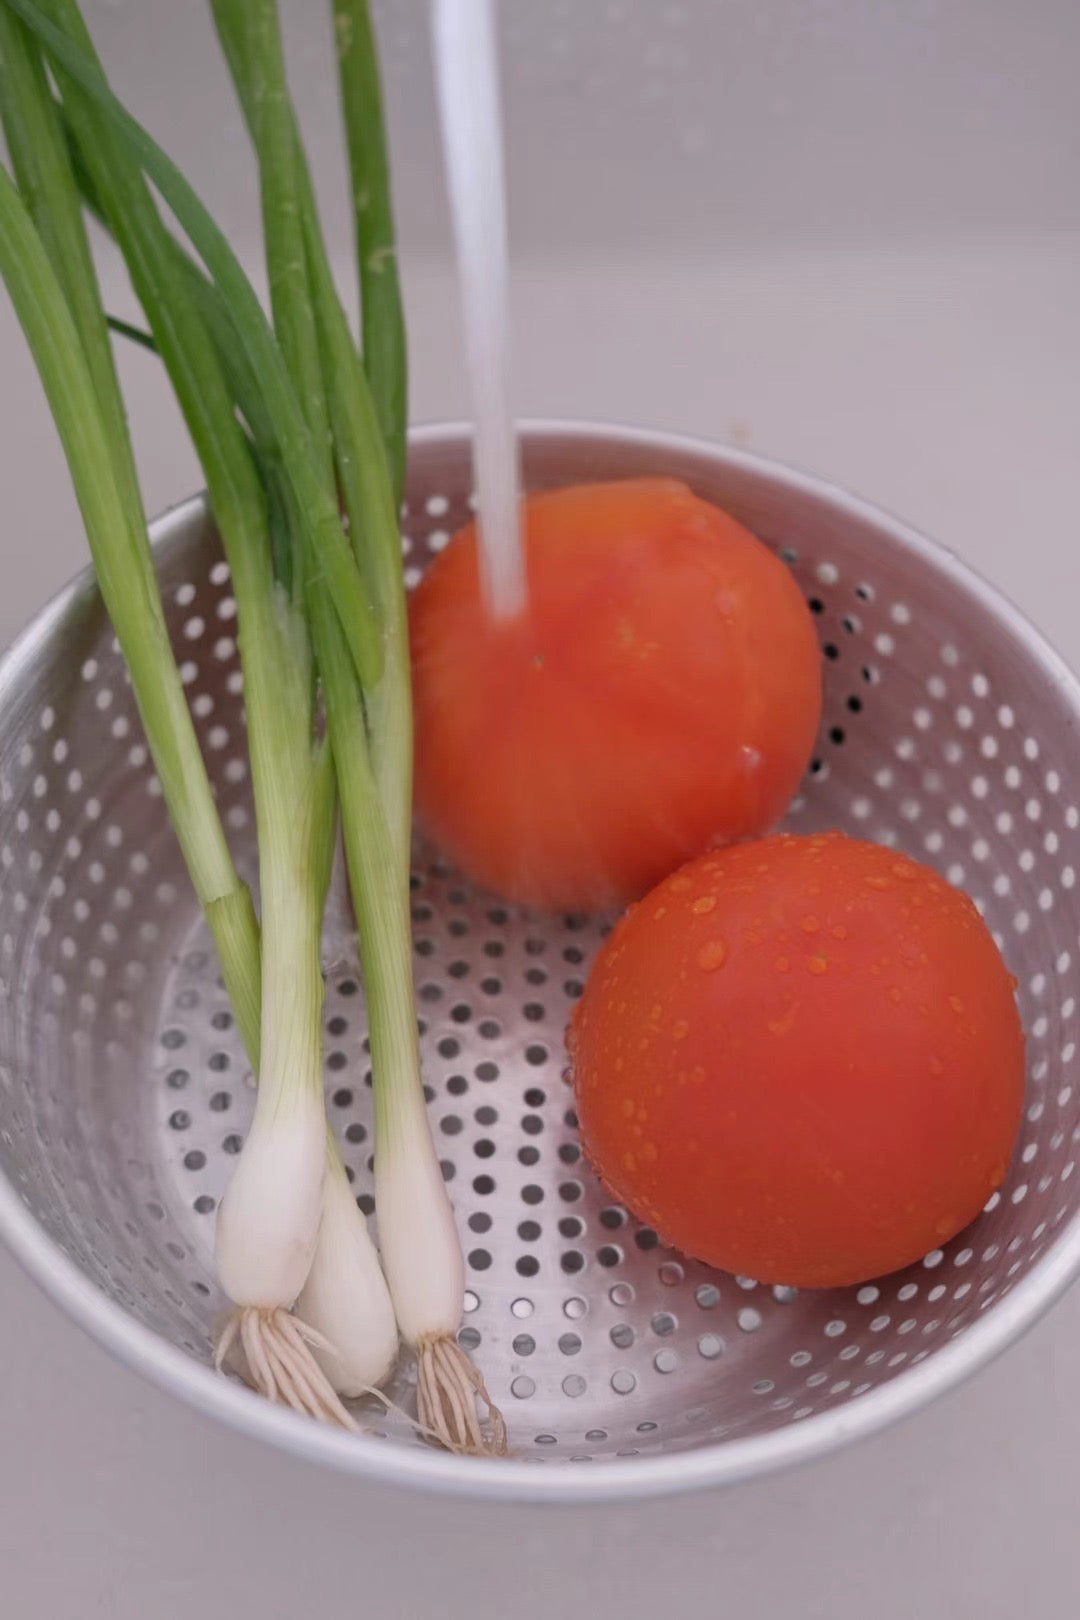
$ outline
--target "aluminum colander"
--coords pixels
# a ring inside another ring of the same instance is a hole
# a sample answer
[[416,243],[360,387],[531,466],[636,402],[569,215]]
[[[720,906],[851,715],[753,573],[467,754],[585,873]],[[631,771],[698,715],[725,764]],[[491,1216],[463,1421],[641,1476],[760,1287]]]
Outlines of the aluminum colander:
[[[819,746],[788,823],[803,830],[836,826],[912,853],[973,894],[1019,982],[1030,1069],[1023,1126],[1008,1181],[972,1226],[909,1270],[851,1290],[804,1292],[717,1273],[670,1250],[606,1193],[582,1161],[562,1035],[604,928],[597,918],[530,914],[477,890],[420,843],[412,892],[417,993],[431,1122],[464,1239],[468,1270],[462,1342],[472,1351],[509,1423],[512,1457],[497,1461],[447,1456],[374,1408],[359,1439],[278,1410],[210,1369],[212,1339],[225,1304],[213,1277],[214,1213],[252,1115],[253,1083],[154,777],[124,668],[91,577],[84,573],[39,616],[0,666],[0,1234],[52,1297],[118,1356],[203,1411],[293,1452],[359,1475],[502,1499],[614,1499],[739,1479],[822,1453],[922,1405],[999,1351],[1047,1307],[1080,1266],[1077,958],[1080,924],[1080,684],[1015,611],[955,559],[874,508],[813,479],[713,445],[606,427],[534,424],[522,430],[526,480],[531,487],[644,474],[673,474],[744,521],[786,559],[811,603],[823,647],[827,692]],[[254,838],[230,577],[203,500],[191,499],[154,526],[164,599],[200,736],[242,872],[254,878]],[[372,1114],[362,987],[344,889],[336,885],[327,922],[325,1031],[327,1103],[360,1207],[372,1212]],[[405,524],[407,584],[470,513],[469,433],[439,427],[414,434]],[[407,1364],[390,1391],[410,1402]]]

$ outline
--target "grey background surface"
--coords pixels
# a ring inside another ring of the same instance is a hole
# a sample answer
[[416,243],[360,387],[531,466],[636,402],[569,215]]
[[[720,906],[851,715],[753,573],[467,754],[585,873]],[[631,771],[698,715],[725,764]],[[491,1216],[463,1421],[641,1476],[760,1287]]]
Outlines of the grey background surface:
[[[1074,91],[1080,12],[1069,0],[685,0],[503,0],[516,264],[517,399],[522,412],[612,419],[705,433],[804,465],[872,496],[950,545],[1006,590],[1079,665],[1077,492],[1080,407],[1080,119]],[[1080,1409],[1075,1397],[1080,1295],[1076,1290],[1005,1359],[921,1417],[829,1462],[733,1492],[612,1510],[503,1509],[401,1496],[325,1475],[213,1428],[107,1360],[0,1254],[0,1569],[3,1613],[34,1620],[338,1616],[646,1616],[695,1612],[834,1620],[1010,1620],[1018,1611],[1071,1613],[1080,1594]],[[204,6],[152,0],[87,0],[86,13],[119,87],[184,165],[256,269],[257,199]],[[415,418],[463,414],[460,347],[432,120],[421,0],[382,4],[413,349]],[[0,301],[0,475],[3,492],[0,646],[84,560],[84,543],[51,425],[8,307]],[[350,238],[321,3],[285,0],[293,74],[345,282]],[[124,370],[149,507],[158,509],[196,486],[194,460],[151,358],[126,352]],[[103,277],[114,308],[131,309],[121,275],[106,256]]]

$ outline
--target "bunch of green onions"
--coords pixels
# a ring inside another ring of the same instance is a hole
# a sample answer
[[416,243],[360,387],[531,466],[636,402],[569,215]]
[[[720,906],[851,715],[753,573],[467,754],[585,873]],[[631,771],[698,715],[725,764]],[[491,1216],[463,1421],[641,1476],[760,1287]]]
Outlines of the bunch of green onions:
[[[377,1392],[395,1361],[399,1331],[417,1356],[418,1426],[459,1452],[503,1451],[506,1431],[476,1369],[456,1341],[464,1290],[462,1251],[427,1121],[420,1076],[409,923],[412,743],[407,631],[398,518],[405,465],[406,363],[376,56],[366,0],[332,0],[357,225],[363,346],[358,354],[331,275],[287,83],[275,0],[211,0],[211,9],[258,160],[272,325],[220,231],[176,167],[112,95],[75,0],[0,0],[0,110],[15,180],[0,167],[0,270],[37,363],[72,473],[105,605],[125,658],[170,818],[219,953],[224,979],[258,1083],[254,1120],[218,1214],[216,1256],[219,1281],[235,1307],[217,1347],[266,1397],[352,1429],[358,1423],[342,1400]],[[87,208],[98,215],[118,244],[199,456],[236,595],[258,845],[261,919],[236,872],[221,825],[165,625],[120,389],[84,222]],[[339,814],[361,948],[372,1054],[380,1264],[326,1124],[322,1085],[320,940]],[[188,243],[166,226],[159,202],[165,202]]]

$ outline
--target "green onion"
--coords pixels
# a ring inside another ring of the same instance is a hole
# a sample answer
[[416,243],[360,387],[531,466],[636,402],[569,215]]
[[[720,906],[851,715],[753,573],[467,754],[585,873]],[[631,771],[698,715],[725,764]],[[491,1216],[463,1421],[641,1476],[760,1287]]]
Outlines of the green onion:
[[[388,647],[379,684],[360,692],[326,587],[317,581],[309,594],[309,607],[341,797],[346,857],[360,934],[369,1019],[376,1115],[376,1192],[383,1257],[400,1328],[418,1353],[419,1423],[455,1450],[482,1452],[504,1448],[504,1430],[475,1368],[456,1342],[464,1290],[464,1263],[453,1214],[429,1130],[420,1074],[412,980],[408,885],[411,779],[411,729],[408,656],[399,531],[374,406],[329,271],[313,193],[288,97],[274,0],[212,0],[213,11],[259,157],[269,281],[278,332],[309,414],[313,436],[324,434],[328,414],[354,540],[361,543]],[[476,1410],[476,1396],[487,1403],[495,1426],[485,1435]],[[313,1307],[303,1296],[300,1306],[309,1321]]]
[[[291,175],[298,150],[284,98],[284,73],[274,14],[265,5],[213,0],[212,10],[228,59],[242,89],[267,182],[263,187],[264,228],[275,326],[305,411],[313,445],[326,447],[321,472],[329,499],[336,500],[328,425],[313,319],[308,298],[302,234]],[[340,1393],[361,1394],[384,1376],[397,1339],[390,1299],[366,1226],[341,1172],[331,1177],[323,1192],[323,1234],[318,1263],[312,1266],[298,1302],[299,1314],[327,1343],[315,1356]],[[315,557],[308,557],[309,589],[322,592],[326,588],[315,581]],[[249,85],[240,74],[247,61],[253,65]]]
[[350,168],[360,280],[363,357],[385,447],[395,507],[400,510],[405,477],[408,406],[406,332],[397,260],[379,66],[367,0],[332,0],[340,87]]
[[155,354],[157,350],[153,337],[146,329],[106,312],[105,318],[108,329],[115,335],[123,337],[137,346]]
[[132,678],[132,685],[172,825],[215,940],[239,1029],[250,1053],[258,1051],[259,967],[258,933],[250,895],[236,873],[217,812],[164,621],[122,407],[109,353],[95,345],[92,334],[101,317],[97,283],[62,146],[51,140],[48,94],[34,47],[14,17],[0,9],[0,54],[5,132],[14,164],[27,182],[38,215],[51,221],[51,242],[78,291],[77,317],[29,212],[6,173],[2,181],[3,247],[0,268],[38,367],[70,467],[103,598]]
[[[96,274],[73,180],[61,116],[52,99],[37,43],[21,21],[6,11],[0,14],[0,112],[16,179],[65,296],[81,342],[110,441],[114,467],[132,511],[143,510],[137,474]],[[143,547],[146,573],[152,573],[149,545]]]
[[[411,701],[397,497],[386,436],[396,410],[404,421],[404,342],[395,341],[365,374],[334,286],[287,88],[274,0],[214,0],[214,15],[257,149],[276,338],[225,239],[175,166],[111,95],[73,0],[0,0],[26,22],[44,48],[62,95],[60,134],[75,144],[77,184],[118,240],[196,444],[233,573],[240,619],[263,895],[261,1062],[255,1122],[220,1213],[217,1256],[222,1281],[240,1308],[218,1349],[222,1357],[238,1336],[256,1387],[323,1417],[351,1422],[332,1392],[360,1393],[352,1339],[372,1338],[370,1302],[356,1283],[366,1237],[337,1161],[325,1177],[315,1151],[323,1121],[317,1038],[321,992],[316,951],[334,823],[327,745],[313,742],[312,648],[321,681],[367,989],[377,1128],[376,1189],[384,1257],[399,1324],[418,1355],[419,1424],[457,1451],[504,1450],[505,1428],[470,1360],[455,1342],[465,1288],[461,1248],[426,1117],[412,993],[408,877],[411,813]],[[366,110],[384,245],[393,247],[378,101]],[[165,229],[142,176],[156,187],[206,267],[201,269]],[[351,5],[338,12],[361,20],[367,72],[376,71],[366,10]],[[361,253],[361,281],[380,275],[390,260]],[[350,519],[351,552],[338,515],[339,489]],[[300,1321],[288,1314],[301,1280]],[[482,1425],[476,1400],[487,1404],[491,1428]],[[303,1324],[329,1327],[331,1344]]]
[[[237,601],[257,824],[263,916],[261,1029],[255,1118],[218,1216],[217,1263],[220,1283],[238,1308],[219,1345],[219,1361],[239,1337],[251,1380],[267,1395],[349,1427],[356,1426],[314,1360],[325,1341],[287,1313],[305,1284],[321,1243],[327,1140],[322,1088],[320,935],[336,819],[332,759],[327,744],[314,741],[313,669],[303,613],[274,578],[266,503],[211,339],[192,289],[128,147],[60,69],[68,119],[104,212],[121,247],[200,456],[229,562]],[[385,1375],[396,1346],[396,1331],[382,1278],[371,1324],[379,1330],[378,1359],[368,1361],[364,1386]],[[92,49],[72,0],[49,0],[50,10],[88,55]],[[332,1153],[335,1185],[341,1167]]]
[[[319,477],[319,459],[280,350],[256,296],[228,242],[180,171],[113,95],[89,46],[77,9],[64,0],[3,0],[37,34],[53,67],[84,93],[123,140],[176,216],[225,298],[236,332],[253,371],[280,448],[281,460],[294,492],[296,517],[327,581],[360,679],[374,684],[381,668],[382,649],[362,580],[342,530],[339,513]],[[70,24],[74,15],[79,31],[57,26],[58,17]]]

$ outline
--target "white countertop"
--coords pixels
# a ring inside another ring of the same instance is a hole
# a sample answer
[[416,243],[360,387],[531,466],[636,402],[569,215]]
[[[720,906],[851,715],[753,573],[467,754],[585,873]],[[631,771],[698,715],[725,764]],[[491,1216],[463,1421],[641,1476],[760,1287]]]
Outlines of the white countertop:
[[[829,1461],[727,1493],[598,1510],[502,1508],[404,1495],[330,1476],[218,1429],[120,1368],[66,1321],[0,1252],[0,1611],[16,1620],[280,1620],[307,1613],[325,1620],[493,1617],[626,1620],[699,1613],[765,1620],[1011,1620],[1019,1613],[1070,1613],[1080,1592],[1080,1404],[1075,1397],[1080,1301],[1077,1290],[996,1365],[916,1419]],[[517,275],[518,401],[523,413],[616,419],[734,440],[854,486],[946,542],[1008,592],[1079,666],[1080,233],[1060,225],[917,230],[909,219],[894,234],[775,233],[737,251],[683,248],[644,259],[624,249],[527,259]],[[9,310],[0,297],[0,474],[4,489],[0,646],[84,560],[84,543],[50,422]],[[444,264],[434,255],[408,261],[416,420],[463,414],[454,295]],[[155,510],[196,486],[195,464],[151,358],[128,351],[123,362],[149,506]],[[164,133],[188,127],[190,108],[164,105]],[[87,9],[123,44],[105,2]],[[112,268],[105,283],[117,308],[125,303]]]

